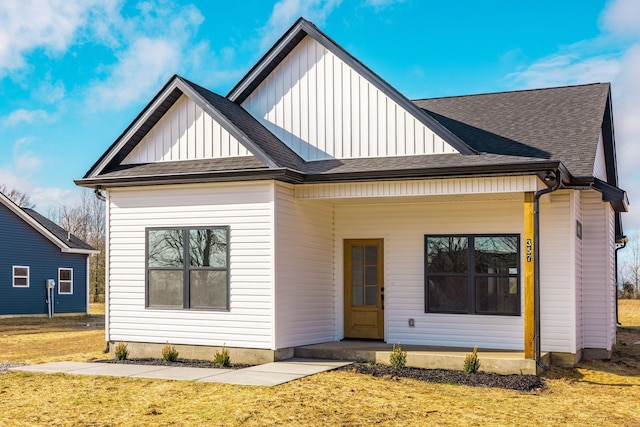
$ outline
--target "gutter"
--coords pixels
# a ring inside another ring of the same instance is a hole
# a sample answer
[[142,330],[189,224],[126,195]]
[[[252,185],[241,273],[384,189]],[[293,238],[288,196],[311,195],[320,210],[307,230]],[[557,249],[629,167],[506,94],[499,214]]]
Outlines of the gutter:
[[548,182],[555,180],[555,184],[551,187],[537,191],[534,196],[534,235],[533,239],[534,251],[534,342],[535,360],[538,366],[546,370],[549,368],[541,359],[541,337],[540,333],[541,329],[540,298],[540,224],[539,199],[544,195],[555,191],[559,189],[562,183],[562,170],[556,169],[554,176],[552,171],[547,172],[547,176],[543,179]]

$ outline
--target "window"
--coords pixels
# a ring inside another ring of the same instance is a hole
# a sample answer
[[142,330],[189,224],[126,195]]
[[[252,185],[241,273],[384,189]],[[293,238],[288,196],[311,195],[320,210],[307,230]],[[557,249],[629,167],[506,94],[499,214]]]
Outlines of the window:
[[13,287],[29,287],[29,266],[13,266]]
[[470,235],[425,236],[425,312],[498,315],[520,315],[519,244],[519,235],[494,235],[490,236]]
[[229,266],[228,243],[229,227],[210,227],[208,228],[177,228],[147,229],[147,284],[146,303],[149,308],[184,309],[203,309],[228,310]]
[[73,270],[70,268],[58,268],[58,294],[73,294]]

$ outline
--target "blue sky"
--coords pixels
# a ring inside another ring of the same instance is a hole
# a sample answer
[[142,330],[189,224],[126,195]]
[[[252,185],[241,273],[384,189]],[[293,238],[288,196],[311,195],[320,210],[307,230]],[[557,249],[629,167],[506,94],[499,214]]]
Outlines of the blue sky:
[[[80,194],[72,180],[83,176],[86,171],[127,126],[173,74],[178,74],[225,95],[233,86],[299,16],[304,16],[409,98],[422,98],[607,81],[612,82],[620,182],[634,203],[640,189],[640,172],[636,166],[640,148],[640,0],[513,1],[351,0],[212,1],[6,0],[0,4],[0,184],[28,192],[41,212]],[[640,211],[625,215],[625,230],[640,229]]]

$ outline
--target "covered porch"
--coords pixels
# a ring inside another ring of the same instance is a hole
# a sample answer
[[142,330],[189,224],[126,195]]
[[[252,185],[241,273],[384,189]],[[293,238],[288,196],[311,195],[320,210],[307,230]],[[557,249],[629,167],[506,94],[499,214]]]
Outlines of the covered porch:
[[[388,365],[393,344],[385,343],[381,341],[353,340],[338,341],[297,347],[294,350],[294,357],[353,361],[386,364]],[[465,357],[472,352],[472,348],[443,347],[418,345],[401,345],[403,351],[407,352],[406,366],[428,369],[440,369],[463,370]],[[478,355],[480,362],[480,371],[502,374],[522,374],[535,375],[541,372],[540,368],[536,366],[535,360],[526,358],[523,351],[517,351],[486,349],[478,348]],[[549,365],[549,353],[543,353],[541,359]]]

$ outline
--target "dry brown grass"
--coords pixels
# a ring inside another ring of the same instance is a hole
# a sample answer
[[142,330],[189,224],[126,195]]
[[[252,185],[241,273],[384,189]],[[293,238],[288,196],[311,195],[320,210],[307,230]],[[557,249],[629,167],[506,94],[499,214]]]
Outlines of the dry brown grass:
[[[346,371],[328,372],[276,387],[270,388],[141,379],[11,373],[0,375],[0,425],[129,426],[161,425],[166,426],[223,425],[294,425],[298,426],[333,425],[452,425],[532,425],[627,426],[640,425],[640,385],[639,346],[632,343],[640,339],[640,301],[621,301],[621,327],[620,350],[611,362],[586,362],[576,369],[553,369],[546,375],[547,389],[531,393],[424,383],[409,379],[392,380],[375,378]],[[81,354],[98,353],[103,345],[101,336],[90,350],[88,341],[72,354],[79,360]],[[7,337],[4,332],[4,321],[0,321],[0,348],[3,354]],[[49,356],[50,360],[71,359],[61,354]],[[30,360],[39,359],[25,350],[23,354]],[[90,335],[98,331],[77,332]],[[55,335],[63,332],[50,331]],[[74,335],[73,341],[81,339]]]

